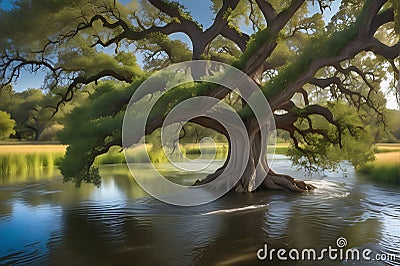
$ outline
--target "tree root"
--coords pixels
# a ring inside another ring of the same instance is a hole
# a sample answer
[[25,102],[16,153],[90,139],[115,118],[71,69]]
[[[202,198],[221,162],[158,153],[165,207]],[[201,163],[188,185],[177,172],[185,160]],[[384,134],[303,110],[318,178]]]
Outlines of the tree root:
[[[262,188],[270,189],[274,189],[287,190],[293,192],[304,192],[316,189],[314,185],[307,183],[301,180],[298,180],[288,175],[274,173],[272,170],[269,170],[268,174],[262,184],[261,183]],[[222,167],[214,173],[209,175],[205,178],[201,180],[197,180],[193,186],[202,185],[208,183],[215,179],[223,172],[224,168]],[[247,192],[243,188],[240,182],[233,190],[237,192]]]
[[301,180],[298,180],[290,176],[282,174],[278,174],[270,170],[267,176],[263,182],[262,184],[264,188],[271,189],[279,189],[288,190],[292,192],[303,192],[315,189],[317,188],[314,185],[307,183]]

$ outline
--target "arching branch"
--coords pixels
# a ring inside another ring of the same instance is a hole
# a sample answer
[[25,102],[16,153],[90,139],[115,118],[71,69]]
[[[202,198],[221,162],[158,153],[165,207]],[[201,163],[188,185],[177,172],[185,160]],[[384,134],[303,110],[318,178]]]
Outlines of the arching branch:
[[382,56],[386,59],[388,60],[392,60],[400,56],[400,44],[398,43],[390,47],[384,44],[374,37],[370,42],[370,46],[366,49],[375,53]]
[[21,70],[26,67],[31,67],[32,72],[36,72],[43,67],[49,70],[55,77],[59,76],[62,67],[56,67],[51,61],[46,59],[43,57],[36,59],[27,59],[19,54],[18,52],[13,56],[8,54],[5,50],[1,56],[0,71],[0,81],[1,79],[0,89],[5,86],[11,84],[15,80],[19,78]]
[[256,0],[256,2],[258,6],[262,12],[268,24],[270,24],[277,16],[276,10],[273,7],[268,1],[264,0]]
[[263,34],[267,34],[269,38],[266,39],[257,49],[253,54],[247,61],[241,70],[250,76],[253,76],[263,65],[265,61],[273,52],[277,45],[277,35],[301,6],[305,1],[303,0],[293,0],[290,6],[278,14],[277,16],[269,26],[267,31],[261,33]]
[[198,25],[187,17],[188,16],[184,16],[182,10],[177,6],[166,1],[158,0],[149,0],[149,1],[152,5],[172,18],[178,18],[179,20],[179,24],[182,25],[183,32],[187,34],[191,40],[195,39],[202,31],[202,30],[199,25]]
[[[275,115],[276,128],[284,130],[288,132],[293,142],[295,148],[303,154],[310,156],[314,156],[314,152],[300,146],[300,141],[298,137],[300,137],[302,142],[308,145],[312,145],[310,137],[314,135],[322,136],[327,142],[338,145],[342,148],[342,133],[343,127],[334,117],[331,111],[326,107],[318,105],[309,105],[304,108],[300,108],[291,103],[287,107],[288,113],[281,115]],[[323,117],[328,122],[336,127],[337,136],[333,139],[324,128],[315,128],[311,118],[314,114]],[[295,124],[305,118],[307,122],[308,128],[300,128]]]
[[[131,82],[133,77],[134,76],[129,74],[127,75],[122,75],[114,71],[110,70],[104,70],[94,75],[89,77],[85,77],[79,76],[74,79],[73,80],[69,85],[63,95],[61,95],[61,99],[60,100],[54,108],[53,116],[57,113],[61,105],[66,103],[72,100],[74,95],[74,90],[78,89],[80,85],[85,85],[89,84],[93,82],[96,82],[102,78],[107,77],[112,77],[120,81]],[[122,104],[121,107],[123,106]]]
[[234,42],[240,49],[243,53],[246,50],[247,46],[247,44],[250,38],[247,34],[242,32],[238,32],[237,30],[226,25],[225,25],[221,31],[221,35],[226,38]]

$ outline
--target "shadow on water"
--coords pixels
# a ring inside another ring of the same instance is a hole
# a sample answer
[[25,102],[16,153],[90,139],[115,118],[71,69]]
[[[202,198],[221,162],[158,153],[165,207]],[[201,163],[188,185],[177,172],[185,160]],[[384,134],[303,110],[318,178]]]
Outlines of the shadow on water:
[[[336,247],[336,238],[345,237],[349,247],[370,248],[375,253],[388,253],[400,256],[400,217],[399,188],[377,186],[357,177],[348,165],[343,166],[348,169],[347,177],[340,173],[327,173],[323,176],[306,177],[319,189],[303,194],[295,194],[279,191],[269,191],[247,195],[230,194],[212,203],[196,207],[177,207],[165,204],[150,197],[136,184],[124,165],[102,167],[103,183],[100,188],[85,184],[78,190],[72,184],[64,184],[56,169],[53,175],[19,181],[17,177],[0,178],[0,265],[16,264],[93,265],[187,265],[191,264],[202,265],[240,265],[267,264],[271,261],[258,261],[256,252],[267,243],[269,249],[314,248],[318,250],[330,246]],[[291,168],[290,163],[284,156],[277,156],[274,165],[277,171],[284,170],[302,179],[306,175]],[[388,265],[382,262],[331,261],[325,260],[324,265]],[[320,265],[322,262],[302,261],[281,262],[275,257],[272,263],[276,265]],[[170,172],[170,179],[182,178],[182,173]],[[391,265],[399,265],[399,261],[394,261]],[[184,177],[189,180],[196,177]]]

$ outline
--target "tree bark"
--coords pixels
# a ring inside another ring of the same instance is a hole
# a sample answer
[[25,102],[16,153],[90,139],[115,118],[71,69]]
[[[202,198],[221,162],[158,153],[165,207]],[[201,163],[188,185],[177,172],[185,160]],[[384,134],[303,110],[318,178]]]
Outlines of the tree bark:
[[[288,175],[275,173],[269,166],[267,160],[267,151],[266,147],[263,147],[261,135],[258,125],[253,119],[245,122],[247,128],[250,146],[250,152],[247,164],[244,172],[239,180],[232,190],[242,193],[247,193],[264,189],[276,189],[285,190],[293,192],[304,192],[317,188],[311,184],[307,183],[301,180],[298,180]],[[223,166],[222,166],[215,172],[209,175],[202,180],[197,180],[194,185],[202,185],[210,182],[219,177],[231,160],[235,164],[240,164],[243,159],[240,157],[240,153],[231,152],[231,144],[229,148],[228,156]],[[262,183],[258,181],[262,179]]]

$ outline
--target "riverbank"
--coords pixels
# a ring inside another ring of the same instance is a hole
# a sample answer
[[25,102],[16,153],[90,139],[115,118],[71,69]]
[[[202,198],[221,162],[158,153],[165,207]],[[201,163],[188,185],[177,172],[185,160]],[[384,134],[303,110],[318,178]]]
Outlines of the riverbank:
[[65,145],[50,143],[49,144],[39,143],[4,142],[0,144],[0,175],[6,175],[15,174],[21,176],[27,176],[29,172],[41,173],[47,169],[51,169],[57,166],[65,153],[66,147]]
[[[377,153],[375,156],[375,161],[368,164],[360,169],[359,172],[366,176],[370,180],[383,183],[391,184],[400,185],[400,151],[398,151],[393,147],[389,151]],[[400,148],[400,145],[397,146]]]
[[[51,142],[46,143],[36,142],[0,142],[0,175],[7,175],[14,174],[24,176],[33,171],[40,174],[47,169],[57,167],[65,153],[67,146]],[[203,145],[200,152],[198,144],[185,144],[180,147],[182,153],[186,156],[192,159],[198,158],[201,154],[201,151],[207,155],[211,156],[215,153],[217,159],[226,159],[228,151],[227,144],[216,144],[216,147]],[[152,144],[145,145],[140,145],[132,149],[134,153],[132,162],[139,163],[145,163],[149,161],[146,151],[147,148],[151,162],[167,162],[168,160],[162,149],[152,150]],[[120,147],[114,146],[108,152],[97,157],[94,163],[95,165],[116,164],[126,163],[124,154]]]

